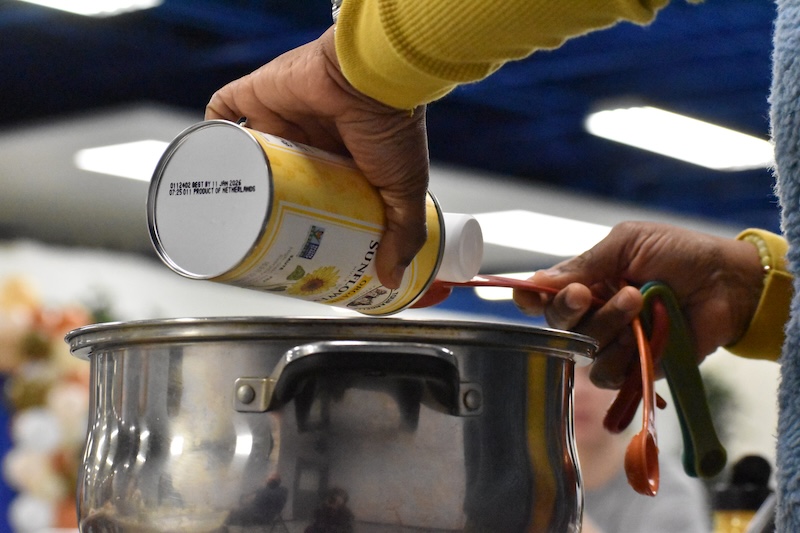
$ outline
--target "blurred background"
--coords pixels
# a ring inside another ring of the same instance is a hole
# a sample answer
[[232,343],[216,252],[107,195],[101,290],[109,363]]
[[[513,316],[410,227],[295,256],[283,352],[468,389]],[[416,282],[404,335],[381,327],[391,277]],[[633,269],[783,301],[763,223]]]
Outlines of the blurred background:
[[[731,237],[748,226],[780,231],[768,141],[771,38],[774,4],[760,0],[708,0],[697,6],[674,0],[648,28],[626,24],[571,40],[558,50],[542,52],[507,66],[485,81],[463,87],[428,107],[432,190],[446,211],[478,214],[488,238],[483,273],[529,272],[585,250],[621,220],[660,220]],[[82,307],[89,316],[125,320],[180,316],[239,315],[338,315],[338,311],[247,291],[183,280],[156,260],[148,236],[144,209],[149,177],[166,142],[203,117],[204,106],[214,90],[326,30],[331,19],[327,0],[150,0],[138,8],[129,0],[117,13],[111,0],[98,2],[100,13],[74,13],[33,2],[0,1],[0,268],[0,323],[7,340],[40,332],[43,311]],[[751,452],[773,458],[776,410],[777,365],[740,360],[722,352],[702,365],[724,402],[726,443],[732,457]],[[20,478],[20,453],[5,462],[0,516],[21,531],[59,525],[38,523],[30,516],[58,515],[56,501],[69,500],[55,470]],[[481,294],[463,288],[433,310],[407,312],[408,317],[472,319],[542,323],[520,316],[506,294]],[[19,451],[29,445],[46,420],[40,416],[15,434],[11,428],[20,411],[47,404],[41,397],[7,403],[3,450]],[[665,413],[662,448],[680,450],[679,438],[668,437],[673,418]],[[0,341],[0,358],[15,362],[16,344]],[[706,123],[697,134],[684,129],[678,115]],[[3,365],[7,382],[20,381],[15,365]],[[65,351],[58,335],[49,335],[50,351]],[[655,133],[628,121],[642,116]],[[97,153],[111,148],[111,166]],[[631,146],[626,133],[645,147]],[[83,2],[61,2],[76,10]],[[668,145],[677,139],[689,147]]]

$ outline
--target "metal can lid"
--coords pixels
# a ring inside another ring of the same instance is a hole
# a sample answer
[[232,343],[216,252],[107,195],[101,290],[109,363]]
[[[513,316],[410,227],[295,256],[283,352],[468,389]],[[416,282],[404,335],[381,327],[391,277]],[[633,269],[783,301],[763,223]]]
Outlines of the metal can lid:
[[228,272],[247,257],[260,238],[270,213],[271,173],[266,155],[258,143],[247,130],[231,122],[215,120],[198,123],[181,133],[168,147],[157,166],[149,189],[147,211],[151,239],[161,259],[173,270],[184,276],[197,279],[209,279]]

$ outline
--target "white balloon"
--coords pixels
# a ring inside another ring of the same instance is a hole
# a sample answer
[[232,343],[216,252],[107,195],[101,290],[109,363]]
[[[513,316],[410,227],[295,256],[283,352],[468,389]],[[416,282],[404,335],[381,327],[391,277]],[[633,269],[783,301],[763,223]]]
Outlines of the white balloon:
[[43,452],[48,452],[58,448],[62,440],[62,431],[60,422],[57,416],[49,410],[41,408],[34,408],[21,411],[15,416],[12,422],[12,438],[17,446]]
[[55,507],[51,502],[24,494],[15,498],[10,504],[8,514],[10,524],[15,532],[20,533],[27,533],[40,532],[49,528],[53,527],[55,520]]
[[82,446],[85,440],[88,419],[89,393],[86,386],[81,384],[68,382],[55,385],[48,394],[46,407],[59,419],[59,426],[62,431],[62,444]]
[[13,448],[4,456],[2,464],[2,473],[8,485],[22,492],[51,501],[56,501],[67,496],[72,489],[53,467],[52,456],[27,449]]

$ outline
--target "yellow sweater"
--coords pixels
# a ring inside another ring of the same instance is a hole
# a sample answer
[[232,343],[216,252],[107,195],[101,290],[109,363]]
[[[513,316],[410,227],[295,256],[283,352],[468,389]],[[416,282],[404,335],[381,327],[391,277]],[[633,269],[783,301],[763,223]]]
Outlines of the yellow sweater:
[[486,77],[509,61],[523,58],[540,49],[556,48],[569,38],[625,20],[641,24],[649,23],[660,8],[668,4],[669,0],[397,0],[344,0],[339,16],[336,32],[336,50],[345,77],[360,91],[393,107],[410,109],[439,98],[459,84],[476,81]]
[[787,272],[786,256],[788,249],[788,244],[785,238],[760,229],[747,229],[736,238],[750,241],[757,247],[765,270],[764,284],[757,310],[742,338],[732,345],[725,348],[733,353],[744,357],[776,360],[780,357],[785,338],[785,326],[789,319],[793,288],[793,276]]
[[[526,57],[537,50],[556,48],[568,39],[625,20],[640,24],[651,22],[658,10],[668,4],[667,0],[344,0],[336,27],[336,51],[344,75],[355,88],[372,98],[399,109],[410,109],[442,97],[458,85],[484,79],[507,62]],[[778,236],[766,237],[776,262],[767,278],[759,307],[744,338],[727,348],[738,355],[776,360],[780,356],[784,325],[788,317],[793,278],[786,271],[782,258],[786,251],[785,240]],[[695,4],[703,0],[686,0]]]

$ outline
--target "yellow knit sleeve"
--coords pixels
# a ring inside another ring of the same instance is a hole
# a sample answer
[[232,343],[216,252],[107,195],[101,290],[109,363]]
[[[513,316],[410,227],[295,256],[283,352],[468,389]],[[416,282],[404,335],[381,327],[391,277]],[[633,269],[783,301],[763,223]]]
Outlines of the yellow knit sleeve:
[[439,98],[460,84],[480,80],[495,71],[506,62],[523,58],[540,49],[557,48],[567,39],[626,20],[639,24],[647,24],[669,0],[419,0],[344,0],[338,19],[335,38],[338,58],[344,75],[355,88],[367,95],[396,108],[409,109]]
[[788,322],[793,290],[793,276],[788,272],[785,258],[788,248],[786,240],[780,236],[763,230],[749,229],[741,233],[737,239],[750,241],[757,247],[765,270],[764,285],[757,309],[743,337],[732,345],[725,347],[729,351],[737,355],[750,358],[776,360],[780,357],[785,337],[784,325]]

